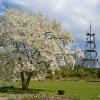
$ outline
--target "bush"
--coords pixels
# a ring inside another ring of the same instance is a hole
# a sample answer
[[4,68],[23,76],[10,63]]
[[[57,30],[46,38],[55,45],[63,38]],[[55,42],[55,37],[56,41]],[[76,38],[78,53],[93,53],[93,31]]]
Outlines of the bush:
[[71,68],[61,68],[61,70],[56,71],[56,76],[58,80],[60,78],[58,77],[65,78],[71,77],[82,78],[100,78],[100,69],[98,68],[91,68],[77,67],[77,65],[73,71]]
[[100,68],[97,72],[97,78],[100,78]]
[[51,79],[52,80],[53,79],[53,75],[51,74],[47,74],[46,77],[46,79]]

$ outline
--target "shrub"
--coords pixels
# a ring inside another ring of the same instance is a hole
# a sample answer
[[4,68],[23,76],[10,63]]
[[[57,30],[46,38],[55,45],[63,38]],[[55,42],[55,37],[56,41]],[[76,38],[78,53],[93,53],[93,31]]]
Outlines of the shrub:
[[97,72],[97,77],[100,78],[100,68]]
[[53,79],[53,75],[52,74],[48,74],[47,76],[46,74],[46,79],[51,79],[52,80]]

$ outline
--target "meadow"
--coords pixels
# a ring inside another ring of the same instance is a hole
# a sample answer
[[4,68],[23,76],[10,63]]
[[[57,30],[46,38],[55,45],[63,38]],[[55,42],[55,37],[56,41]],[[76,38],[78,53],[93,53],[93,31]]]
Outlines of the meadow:
[[65,91],[64,97],[65,96],[74,98],[74,100],[100,100],[100,84],[99,80],[98,82],[88,82],[83,80],[75,81],[68,81],[52,80],[40,81],[36,81],[32,80],[29,87],[29,90],[25,91],[21,90],[21,81],[18,81],[12,84],[12,88],[13,87],[15,88],[11,90],[13,91],[4,90],[4,89],[2,90],[1,88],[0,92],[0,96],[13,96],[19,93],[21,94],[22,92],[22,94],[25,93],[41,93],[51,95],[56,95],[54,96],[58,95],[58,92],[56,92],[60,89],[64,89]]

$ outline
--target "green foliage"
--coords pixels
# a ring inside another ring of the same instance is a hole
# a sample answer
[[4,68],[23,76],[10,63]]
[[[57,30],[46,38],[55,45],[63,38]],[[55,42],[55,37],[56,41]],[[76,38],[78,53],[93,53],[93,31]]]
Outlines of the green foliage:
[[53,74],[47,74],[46,77],[46,79],[51,79],[52,81],[53,77]]
[[52,80],[54,75],[51,73],[51,69],[50,71],[49,69],[46,75],[46,79],[51,79]]
[[100,78],[100,68],[97,72],[97,77]]
[[73,70],[70,68],[61,68],[61,70],[56,71],[56,75],[54,75],[58,78],[56,79],[59,79],[59,77],[67,79],[68,78],[72,78],[70,77],[76,78],[76,77],[81,79],[90,78],[100,78],[100,69],[98,68],[85,68],[80,66],[80,67],[75,66],[75,69]]

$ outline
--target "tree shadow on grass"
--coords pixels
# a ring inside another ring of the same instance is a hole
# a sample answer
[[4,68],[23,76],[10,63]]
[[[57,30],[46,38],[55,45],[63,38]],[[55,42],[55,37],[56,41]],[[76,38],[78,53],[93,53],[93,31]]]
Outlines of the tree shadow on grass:
[[23,90],[20,88],[18,88],[11,86],[7,87],[0,87],[0,93],[4,93],[13,94],[22,94],[27,93],[34,94],[32,93],[36,94],[34,93],[47,92],[55,92],[53,91],[49,91],[45,89],[31,89]]

